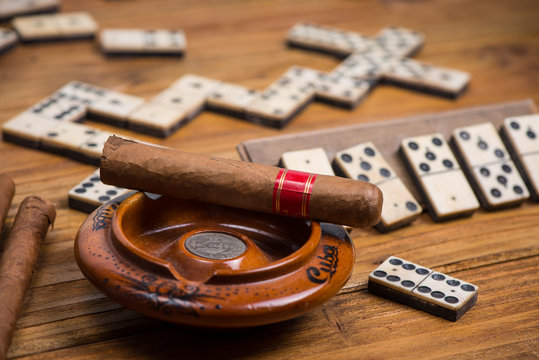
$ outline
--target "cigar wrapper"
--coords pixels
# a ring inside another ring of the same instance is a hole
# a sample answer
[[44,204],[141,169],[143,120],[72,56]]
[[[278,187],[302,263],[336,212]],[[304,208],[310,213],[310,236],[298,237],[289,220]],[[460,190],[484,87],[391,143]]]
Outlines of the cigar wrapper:
[[[225,159],[198,154],[192,154],[171,149],[141,144],[112,135],[105,144],[101,161],[101,181],[107,184],[156,193],[172,197],[205,202],[269,213],[274,213],[276,182],[283,169],[267,165]],[[379,222],[382,205],[382,193],[375,185],[365,182],[332,176],[316,175],[309,194],[305,192],[309,207],[305,217],[322,221],[357,227],[373,226]]]
[[39,255],[39,251],[49,227],[54,222],[56,214],[54,207],[51,203],[38,197],[29,196],[23,200],[16,215],[0,261],[0,359],[5,358],[24,299],[25,293],[31,282],[33,271]]
[[0,174],[0,232],[1,232],[13,198],[15,190],[15,185],[12,179],[8,176],[4,174]]

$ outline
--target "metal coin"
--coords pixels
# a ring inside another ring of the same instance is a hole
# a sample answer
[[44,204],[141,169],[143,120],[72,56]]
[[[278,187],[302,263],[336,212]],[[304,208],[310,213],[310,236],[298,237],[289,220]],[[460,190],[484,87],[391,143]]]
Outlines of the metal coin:
[[244,253],[247,247],[243,241],[232,235],[219,232],[202,232],[194,235],[185,240],[185,246],[189,252],[197,256],[213,260],[225,260],[234,258]]

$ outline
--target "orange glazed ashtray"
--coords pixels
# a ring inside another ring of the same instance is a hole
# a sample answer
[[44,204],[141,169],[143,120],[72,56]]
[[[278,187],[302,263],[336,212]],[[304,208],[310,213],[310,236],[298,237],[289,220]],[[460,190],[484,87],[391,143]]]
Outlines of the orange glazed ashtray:
[[338,226],[198,202],[162,197],[154,201],[142,193],[136,193],[123,201],[114,200],[96,209],[81,226],[75,242],[76,259],[84,275],[106,295],[126,307],[148,316],[175,323],[198,326],[223,328],[253,326],[278,322],[298,316],[323,303],[339,291],[349,278],[354,264],[354,249],[347,232]]

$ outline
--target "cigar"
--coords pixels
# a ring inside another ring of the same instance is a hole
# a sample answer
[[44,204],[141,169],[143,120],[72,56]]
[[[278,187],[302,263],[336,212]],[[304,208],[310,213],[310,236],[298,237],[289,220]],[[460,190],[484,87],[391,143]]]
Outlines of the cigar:
[[382,192],[374,185],[366,182],[338,177],[312,174],[265,165],[183,152],[171,149],[141,144],[112,135],[104,145],[100,173],[102,183],[133,189],[166,195],[172,197],[205,202],[263,212],[311,219],[356,227],[372,226],[379,222],[382,205]]
[[4,174],[0,174],[0,234],[3,227],[4,222],[9,211],[14,194],[15,190],[15,185],[13,181],[9,176]]
[[22,307],[25,293],[31,282],[33,270],[38,258],[39,250],[50,225],[53,224],[56,214],[54,207],[51,203],[38,197],[29,196],[23,200],[16,215],[10,234],[7,239],[0,263],[0,359],[5,359],[18,316]]

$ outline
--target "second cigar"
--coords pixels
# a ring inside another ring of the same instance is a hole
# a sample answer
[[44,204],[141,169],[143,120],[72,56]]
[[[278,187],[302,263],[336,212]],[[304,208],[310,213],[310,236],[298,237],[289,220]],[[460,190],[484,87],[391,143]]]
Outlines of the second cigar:
[[102,183],[156,193],[178,198],[205,202],[263,212],[312,219],[356,227],[363,227],[375,225],[379,222],[382,205],[382,194],[378,187],[366,182],[338,177],[305,173],[261,164],[225,159],[141,144],[112,135],[103,148],[100,171]]

